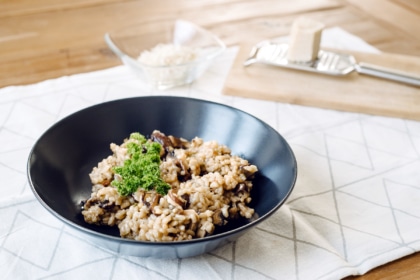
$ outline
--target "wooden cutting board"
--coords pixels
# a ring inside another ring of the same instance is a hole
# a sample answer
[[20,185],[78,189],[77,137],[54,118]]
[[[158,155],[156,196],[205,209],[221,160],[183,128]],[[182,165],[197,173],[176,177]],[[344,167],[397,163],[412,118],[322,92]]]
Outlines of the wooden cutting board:
[[[402,118],[420,120],[420,88],[356,73],[352,73],[347,76],[338,77],[287,69],[263,64],[254,64],[245,68],[243,64],[252,49],[252,44],[242,44],[240,48],[224,87],[224,94],[229,95],[275,101],[331,109]],[[420,57],[385,53],[378,54],[358,53],[349,53],[355,56],[357,61],[370,63],[411,73],[420,77]]]

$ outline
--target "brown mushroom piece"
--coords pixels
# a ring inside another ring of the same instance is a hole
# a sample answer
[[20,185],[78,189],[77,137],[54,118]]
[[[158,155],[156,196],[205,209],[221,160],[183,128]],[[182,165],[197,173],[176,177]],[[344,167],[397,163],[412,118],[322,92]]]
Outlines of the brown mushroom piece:
[[82,201],[82,209],[87,209],[95,205],[103,209],[110,209],[116,204],[110,201],[106,199],[105,200],[101,200],[96,197],[93,197],[85,201]]
[[107,210],[112,209],[115,205],[115,203],[110,201],[107,199],[104,200],[99,202],[98,206],[102,208],[102,209],[106,209]]
[[94,198],[90,198],[86,200],[82,200],[80,204],[81,205],[81,209],[84,210],[89,208],[95,204],[94,200],[92,199]]
[[150,137],[151,140],[160,144],[163,148],[166,153],[167,153],[171,152],[174,148],[173,149],[173,144],[170,138],[169,138],[164,134],[157,130],[154,130]]
[[185,210],[187,202],[185,199],[184,199],[180,197],[171,190],[168,193],[168,202],[175,206],[178,206]]
[[239,209],[236,204],[237,203],[232,203],[228,211],[229,213],[229,217],[233,219],[234,219],[238,218],[239,214]]
[[161,196],[159,194],[150,192],[146,192],[142,197],[142,202],[147,206],[149,210],[153,211],[153,209],[157,204],[158,206],[159,201]]
[[[160,155],[163,157],[167,154],[173,157],[173,152],[175,148],[184,148],[188,147],[189,142],[185,139],[172,136],[167,136],[156,129],[151,135],[150,139],[155,142],[160,143],[163,148],[163,154]],[[190,172],[189,172],[187,164],[181,160],[175,158],[177,166],[181,167],[181,181],[188,180],[191,176]]]
[[235,188],[235,194],[240,194],[238,193],[245,192],[245,193],[249,192],[249,190],[248,186],[244,183],[242,183],[238,184]]
[[222,212],[220,209],[217,209],[214,213],[212,217],[213,221],[214,224],[218,226],[222,226],[226,224],[227,222],[227,221]]
[[189,229],[195,232],[197,228],[199,217],[196,211],[192,209],[186,209],[185,211],[184,209],[184,214],[189,218],[191,222],[189,226]]
[[173,147],[178,148],[187,149],[189,145],[189,141],[185,139],[177,137],[170,135],[168,137],[172,143]]
[[178,175],[180,176],[178,176],[180,180],[181,181],[185,181],[190,179],[191,177],[191,172],[190,172],[187,164],[182,160],[176,159],[176,165],[179,166],[181,170]]
[[251,167],[252,166],[246,165],[241,165],[239,169],[240,169],[240,170],[246,177],[247,178],[252,178],[254,176],[255,172]]
[[181,195],[181,197],[185,202],[185,209],[188,209],[190,205],[190,201],[189,198],[190,200],[190,195],[187,193],[185,193]]
[[104,178],[101,182],[97,182],[100,184],[106,187],[107,186],[109,186],[112,181],[112,179],[110,178]]

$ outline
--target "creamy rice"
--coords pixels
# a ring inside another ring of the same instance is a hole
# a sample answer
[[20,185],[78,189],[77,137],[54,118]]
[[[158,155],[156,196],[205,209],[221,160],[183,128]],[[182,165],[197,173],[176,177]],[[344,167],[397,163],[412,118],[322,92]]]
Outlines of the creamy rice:
[[162,179],[172,187],[166,195],[160,195],[155,190],[147,191],[140,188],[132,194],[123,197],[111,183],[115,176],[113,168],[122,165],[129,157],[127,150],[127,145],[131,140],[126,139],[121,145],[109,144],[112,154],[97,164],[90,174],[92,185],[91,197],[84,202],[82,213],[86,222],[99,225],[118,226],[121,237],[145,241],[166,241],[189,240],[195,238],[201,238],[212,234],[218,226],[225,226],[230,220],[242,217],[250,220],[254,214],[254,210],[248,206],[251,201],[250,193],[253,186],[252,179],[257,171],[257,167],[241,157],[232,154],[229,148],[214,141],[206,142],[197,137],[189,141],[171,136],[167,136],[158,131],[153,131],[150,141],[154,141],[162,144],[160,170]]

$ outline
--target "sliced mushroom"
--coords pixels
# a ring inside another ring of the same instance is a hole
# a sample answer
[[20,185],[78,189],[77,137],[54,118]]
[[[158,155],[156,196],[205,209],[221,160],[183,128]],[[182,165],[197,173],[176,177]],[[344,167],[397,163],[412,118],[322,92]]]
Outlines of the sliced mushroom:
[[99,183],[104,186],[109,186],[112,181],[112,179],[110,178],[105,178],[100,182]]
[[182,207],[180,208],[185,209],[186,207],[187,201],[185,200],[181,197],[177,196],[178,195],[174,193],[173,190],[170,190],[168,193],[168,202],[173,205],[177,207]]
[[249,190],[248,186],[244,183],[241,183],[236,186],[234,192],[235,190],[235,194],[238,194],[242,192],[249,192]]
[[212,217],[213,221],[214,224],[218,226],[222,226],[226,224],[227,222],[227,221],[224,216],[221,210],[219,209],[215,211]]
[[148,208],[148,209],[153,211],[153,208],[160,203],[159,202],[161,196],[158,194],[154,192],[148,192],[144,194],[141,199],[142,199],[142,201]]
[[240,168],[239,168],[242,173],[248,178],[252,178],[257,171],[257,170],[255,166],[245,165],[241,165]]
[[199,217],[196,211],[192,209],[186,209],[185,211],[184,209],[184,214],[189,218],[191,222],[189,226],[189,229],[195,232],[197,230],[198,220],[199,222]]
[[103,200],[98,199],[98,197],[93,197],[84,202],[82,202],[82,209],[88,209],[93,206],[98,206],[99,208],[106,209],[110,209],[115,206],[115,203],[108,200],[107,199]]
[[181,181],[186,181],[190,179],[191,177],[191,173],[188,166],[183,160],[177,159],[176,160],[176,165],[180,167],[181,171],[180,170],[178,177],[180,182]]
[[170,138],[169,138],[164,134],[157,130],[154,130],[150,137],[151,140],[160,144],[163,148],[166,153],[169,153],[173,151],[173,144]]
[[107,199],[106,199],[102,201],[99,201],[98,206],[102,208],[103,209],[112,209],[115,205],[115,203],[113,202],[111,202]]
[[188,193],[183,193],[185,194],[181,195],[181,197],[185,202],[185,209],[188,209],[190,205],[189,195],[190,196]]
[[229,209],[229,217],[233,219],[236,219],[239,215],[239,210],[236,204],[237,203],[232,203],[231,207]]
[[189,145],[189,141],[185,140],[187,139],[180,138],[170,135],[167,137],[171,140],[173,147],[178,148],[187,149]]

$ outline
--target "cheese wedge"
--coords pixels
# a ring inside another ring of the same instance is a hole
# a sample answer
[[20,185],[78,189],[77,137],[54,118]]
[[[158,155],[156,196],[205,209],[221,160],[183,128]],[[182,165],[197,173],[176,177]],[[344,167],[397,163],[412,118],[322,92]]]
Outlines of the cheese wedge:
[[290,35],[289,49],[288,52],[287,59],[292,62],[303,63],[313,61],[317,58],[320,47],[322,32],[324,28],[324,24],[308,18],[304,17],[299,17],[293,22]]

